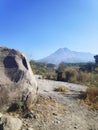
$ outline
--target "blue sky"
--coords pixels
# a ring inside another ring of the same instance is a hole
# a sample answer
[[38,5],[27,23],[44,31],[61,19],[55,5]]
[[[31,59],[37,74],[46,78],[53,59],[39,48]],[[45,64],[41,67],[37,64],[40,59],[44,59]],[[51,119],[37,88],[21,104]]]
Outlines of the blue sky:
[[44,57],[50,54],[55,51],[59,48],[63,48],[66,47],[72,50],[77,51],[89,52],[93,53],[98,54],[98,0],[0,0],[0,45],[2,46],[6,46],[12,48],[18,49],[24,53],[29,57],[33,59],[39,59]]

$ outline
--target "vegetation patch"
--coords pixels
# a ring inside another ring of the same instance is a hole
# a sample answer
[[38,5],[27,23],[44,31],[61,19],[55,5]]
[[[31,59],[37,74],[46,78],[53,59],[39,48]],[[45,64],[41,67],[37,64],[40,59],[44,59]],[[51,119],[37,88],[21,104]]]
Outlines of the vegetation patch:
[[[6,111],[9,112],[5,114],[7,114],[20,117],[20,118],[22,117],[29,118],[33,118],[38,120],[36,121],[42,123],[42,120],[46,122],[47,120],[48,124],[50,120],[50,123],[52,119],[51,118],[58,115],[58,114],[63,115],[65,111],[65,107],[61,104],[59,103],[55,100],[50,97],[42,96],[43,95],[38,95],[38,97],[37,101],[33,107],[31,112],[25,111],[26,110],[22,109],[23,105],[21,102],[16,102],[12,104],[9,110],[10,111]],[[32,113],[33,111],[33,115]]]
[[12,103],[10,107],[9,107],[7,111],[9,112],[13,112],[18,111],[22,112],[24,107],[24,103],[20,101],[19,101]]
[[60,87],[55,88],[54,91],[61,92],[68,92],[69,90],[63,86],[58,86]]
[[92,88],[87,88],[86,92],[84,92],[80,94],[81,100],[82,102],[88,105],[93,109],[97,109],[98,111],[98,88],[96,87],[90,87]]
[[46,97],[41,95],[38,95],[38,99],[34,107],[33,106],[33,111],[36,116],[37,113],[38,120],[41,121],[44,119],[44,120],[49,121],[48,119],[53,117],[51,116],[54,116],[59,114],[61,114],[59,115],[64,114],[65,108],[62,104],[59,103],[55,100],[50,97]]

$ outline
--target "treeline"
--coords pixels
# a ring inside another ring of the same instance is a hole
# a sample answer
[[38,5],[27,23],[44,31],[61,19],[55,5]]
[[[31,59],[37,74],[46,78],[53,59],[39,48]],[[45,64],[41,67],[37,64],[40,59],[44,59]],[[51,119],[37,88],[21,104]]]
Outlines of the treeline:
[[88,86],[98,86],[98,55],[96,55],[95,57],[94,55],[95,61],[95,63],[65,63],[63,62],[61,63],[57,66],[53,64],[39,63],[34,61],[30,61],[31,66],[34,73],[40,75],[42,75],[43,78],[54,80],[69,82],[74,83],[84,84]]
[[57,67],[56,65],[52,64],[49,63],[49,64],[44,63],[40,62],[36,62],[32,60],[31,59],[30,64],[34,74],[42,75],[43,78],[53,79],[57,80],[54,78],[56,78],[55,71]]

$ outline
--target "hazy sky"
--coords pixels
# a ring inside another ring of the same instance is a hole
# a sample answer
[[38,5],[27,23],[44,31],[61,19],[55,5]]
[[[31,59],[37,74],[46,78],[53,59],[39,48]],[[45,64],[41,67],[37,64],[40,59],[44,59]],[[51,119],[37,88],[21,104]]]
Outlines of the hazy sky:
[[63,48],[66,47],[72,50],[77,51],[91,52],[97,54],[98,54],[98,0],[0,0],[0,44],[1,46],[5,46],[17,49],[23,52],[28,56],[33,58],[34,59],[38,59],[46,56],[53,52],[59,48]]

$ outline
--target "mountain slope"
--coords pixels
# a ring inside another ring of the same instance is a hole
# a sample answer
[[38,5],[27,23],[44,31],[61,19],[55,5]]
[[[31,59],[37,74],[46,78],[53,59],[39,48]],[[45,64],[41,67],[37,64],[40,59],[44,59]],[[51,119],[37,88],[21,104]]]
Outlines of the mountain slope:
[[58,64],[62,62],[71,63],[75,63],[86,62],[90,62],[94,61],[94,54],[89,53],[85,52],[78,52],[72,51],[66,48],[61,48],[57,50],[57,51],[50,55],[44,58],[39,60],[41,62],[49,63]]

